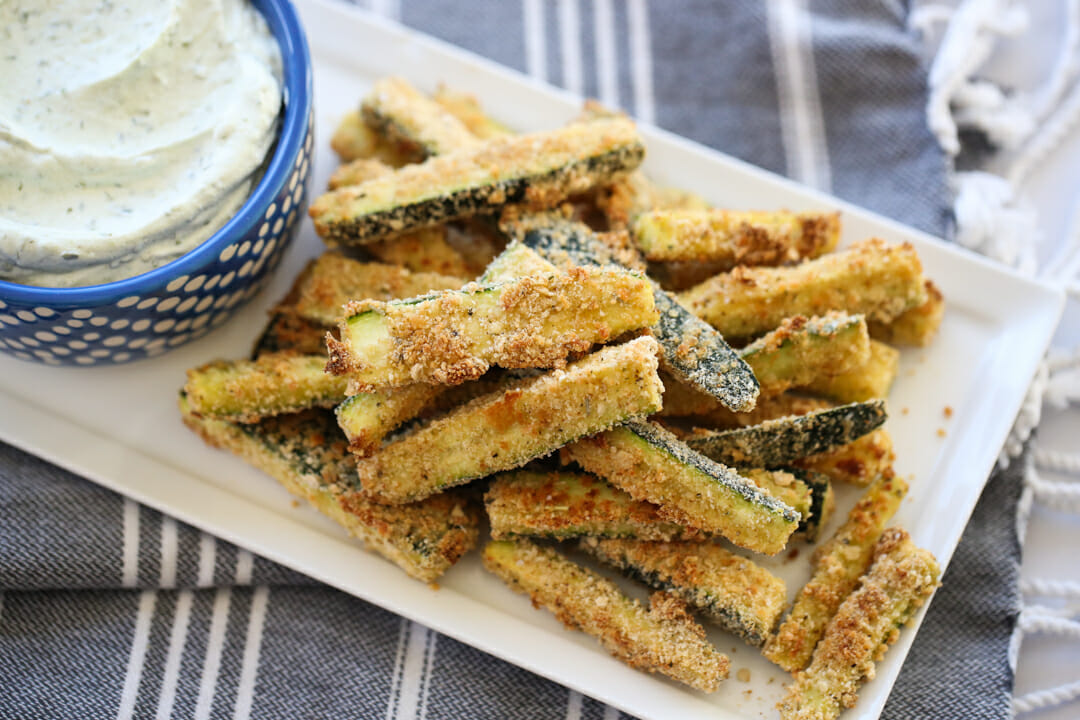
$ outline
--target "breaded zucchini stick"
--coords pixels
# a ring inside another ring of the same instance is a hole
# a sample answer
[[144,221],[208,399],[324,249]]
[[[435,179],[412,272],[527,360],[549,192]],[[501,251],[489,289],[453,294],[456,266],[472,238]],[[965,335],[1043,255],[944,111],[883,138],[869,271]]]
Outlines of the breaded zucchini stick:
[[383,139],[365,123],[359,110],[348,112],[341,120],[330,141],[331,147],[345,163],[360,159],[375,159],[395,169],[416,160]]
[[252,360],[267,354],[289,351],[299,355],[318,355],[324,358],[326,353],[325,338],[327,328],[317,323],[313,323],[297,316],[288,305],[272,310],[270,319],[257,340],[251,354]]
[[325,355],[298,355],[290,351],[260,355],[257,360],[217,361],[187,371],[187,380],[184,389],[193,412],[219,419],[250,423],[264,417],[292,412],[311,407],[332,407],[345,398],[347,379],[329,375],[324,371]]
[[794,467],[784,469],[808,488],[810,496],[810,507],[806,512],[800,511],[802,518],[795,536],[800,536],[809,542],[817,542],[825,528],[831,520],[836,506],[835,495],[830,478],[826,474]]
[[364,301],[351,304],[340,327],[341,341],[327,339],[330,356],[328,371],[352,378],[351,389],[366,391],[418,382],[456,384],[482,376],[491,366],[510,368],[548,368],[562,365],[570,353],[588,351],[594,344],[607,342],[628,331],[649,326],[657,318],[648,281],[624,271],[573,267],[569,272],[525,277],[495,286],[471,284],[459,291],[447,291],[407,301],[390,302]]
[[353,536],[364,541],[365,546],[396,564],[413,577],[428,583],[435,580],[476,544],[480,516],[462,495],[448,493],[416,504],[395,507],[374,504],[354,495],[339,496],[331,488],[355,482],[354,463],[330,414],[326,411],[312,410],[267,419],[252,425],[241,425],[194,415],[182,394],[180,404],[183,421],[210,445],[231,451],[275,478],[293,494],[306,499],[317,509],[341,525]]
[[440,84],[433,96],[433,100],[463,123],[475,137],[484,140],[513,135],[512,131],[486,114],[477,98],[470,94],[456,91]]
[[[759,391],[757,380],[747,365],[708,324],[697,318],[665,291],[650,280],[659,319],[652,329],[662,348],[662,360],[665,370],[683,382],[707,394],[732,410],[745,411],[753,408]],[[571,266],[618,266],[615,253],[584,225],[568,221],[552,213],[518,220],[507,225],[508,230],[526,245],[560,268]]]
[[714,692],[728,675],[730,661],[706,640],[704,629],[686,613],[685,603],[673,595],[656,592],[650,599],[650,609],[623,594],[615,584],[597,574],[570,561],[555,551],[521,540],[490,542],[483,551],[483,565],[517,591],[529,595],[535,607],[546,607],[568,628],[581,630],[598,639],[606,650],[635,669],[661,673],[703,692]]
[[766,645],[762,654],[780,667],[791,672],[805,668],[828,623],[844,600],[856,586],[860,577],[870,565],[874,547],[889,520],[896,511],[907,490],[907,483],[889,472],[875,480],[850,512],[846,521],[827,542],[815,551],[815,569],[810,581],[799,591],[790,614]]
[[583,192],[639,166],[645,150],[633,123],[623,118],[571,125],[554,131],[488,141],[477,148],[461,150],[432,158],[422,164],[405,167],[388,176],[332,191],[314,200],[309,211],[319,235],[331,243],[364,244],[386,234],[399,233],[481,213],[491,213],[510,203],[537,209],[551,207],[572,194]]
[[935,336],[944,316],[945,302],[942,293],[932,281],[927,278],[925,285],[928,299],[925,303],[906,311],[890,323],[870,322],[870,334],[875,339],[892,345],[913,346],[927,346]]
[[333,190],[351,185],[356,185],[378,177],[384,176],[393,172],[394,168],[379,160],[371,158],[360,158],[340,165],[331,175],[328,181],[328,189]]
[[580,542],[580,547],[604,562],[658,590],[673,592],[713,623],[741,637],[750,645],[761,646],[779,620],[786,603],[786,586],[782,580],[749,559],[738,556],[716,544],[685,542],[651,542],[638,540],[586,538]]
[[689,448],[671,433],[655,423],[634,422],[566,446],[562,451],[563,458],[577,463],[586,470],[603,478],[636,498],[658,505],[661,516],[671,521],[697,528],[707,533],[721,535],[737,545],[761,553],[774,554],[782,550],[791,534],[798,528],[799,516],[794,509],[759,489],[754,483]]
[[885,402],[878,400],[861,403],[854,403],[812,412],[799,416],[793,416],[767,421],[759,425],[723,431],[699,430],[685,440],[690,447],[721,463],[735,466],[775,468],[788,464],[797,459],[824,452],[848,443],[880,426],[886,421]]
[[633,499],[630,495],[592,475],[568,471],[540,472],[522,470],[499,475],[491,484],[484,498],[493,539],[507,539],[515,537],[542,537],[559,539],[588,536],[633,538],[643,540],[703,540],[706,536],[701,531],[662,519],[654,505]]
[[840,218],[838,212],[742,211],[710,209],[706,210],[657,210],[638,216],[632,226],[633,239],[649,261],[678,261],[717,262],[729,269],[738,265],[754,266],[759,265],[777,266],[817,257],[836,248],[840,233]]
[[466,257],[449,242],[449,232],[446,226],[434,226],[403,233],[387,239],[376,240],[363,246],[365,251],[385,263],[399,265],[413,272],[423,272],[436,273],[446,276],[472,278],[475,274],[472,265]]
[[339,425],[349,442],[349,449],[359,457],[365,457],[375,452],[380,446],[384,438],[404,423],[417,417],[434,403],[438,396],[448,389],[444,386],[424,384],[415,384],[402,387],[355,394],[345,398],[334,410]]
[[874,678],[876,663],[899,635],[899,629],[909,621],[939,585],[940,568],[932,554],[913,545],[907,532],[896,527],[885,532],[874,548],[874,561],[858,588],[841,605],[826,629],[808,668],[797,673],[780,707],[783,720],[832,720],[839,717],[841,709],[855,707],[859,687],[863,681]]
[[865,321],[862,316],[833,311],[821,317],[806,318],[802,316],[785,319],[780,326],[739,351],[739,355],[751,368],[757,378],[764,396],[779,394],[789,389],[811,385],[820,378],[829,377],[865,366],[870,357],[870,341]]
[[839,402],[858,402],[887,397],[898,372],[900,355],[899,351],[877,340],[869,340],[869,355],[865,363],[860,366],[829,376],[818,376],[804,388],[808,391],[826,396]]
[[451,277],[429,272],[413,272],[401,267],[379,263],[360,262],[331,251],[322,254],[315,262],[310,272],[299,286],[294,308],[296,313],[307,320],[329,327],[340,322],[344,316],[344,308],[351,302],[363,299],[384,302],[415,297],[438,291],[458,289],[467,282],[459,277]]
[[619,345],[606,347],[564,368],[512,383],[508,389],[480,397],[423,426],[358,463],[358,473],[366,496],[384,503],[411,503],[449,487],[497,472],[517,468],[580,437],[595,433],[627,420],[652,413],[659,407],[661,387],[657,374],[656,341],[647,336]]
[[798,467],[824,474],[833,480],[863,487],[868,485],[878,476],[891,467],[895,458],[891,437],[885,428],[879,428],[847,444],[826,452],[796,460],[792,463]]
[[476,147],[481,142],[461,121],[442,106],[420,92],[401,77],[387,77],[377,81],[361,106],[363,117],[367,125],[409,154],[425,157]]
[[714,326],[727,338],[753,337],[775,328],[787,317],[821,315],[831,310],[845,310],[850,313],[864,315],[870,320],[890,322],[904,312],[925,302],[927,298],[920,260],[911,244],[890,245],[880,240],[874,239],[859,243],[844,251],[830,254],[790,267],[774,268],[762,267],[754,268],[740,267],[706,281],[678,295],[678,300],[700,317]]
[[788,392],[773,396],[760,397],[753,410],[746,412],[733,412],[721,406],[710,398],[662,373],[661,376],[665,386],[664,407],[660,414],[669,417],[683,417],[696,416],[709,425],[721,429],[731,429],[756,425],[766,421],[790,415],[801,415],[811,411],[837,406],[828,399]]

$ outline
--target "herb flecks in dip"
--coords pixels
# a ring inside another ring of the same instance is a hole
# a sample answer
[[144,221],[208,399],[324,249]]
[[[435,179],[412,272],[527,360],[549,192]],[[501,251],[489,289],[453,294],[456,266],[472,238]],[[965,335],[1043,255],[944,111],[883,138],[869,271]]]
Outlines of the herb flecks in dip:
[[281,54],[261,15],[244,0],[174,0],[158,3],[88,0],[44,3],[15,0],[0,3],[0,146],[0,278],[24,284],[59,287],[97,284],[136,275],[171,261],[197,246],[228,221],[247,198],[275,141],[281,98]]

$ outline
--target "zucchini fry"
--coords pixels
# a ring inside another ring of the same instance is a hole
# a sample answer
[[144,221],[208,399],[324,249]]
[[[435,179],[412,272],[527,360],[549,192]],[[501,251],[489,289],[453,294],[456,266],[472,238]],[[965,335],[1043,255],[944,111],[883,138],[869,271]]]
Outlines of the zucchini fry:
[[447,388],[443,386],[423,384],[416,384],[403,387],[351,395],[343,400],[334,410],[339,426],[349,442],[349,449],[359,457],[369,456],[379,448],[384,438],[404,423],[418,416],[432,404]]
[[[810,385],[820,378],[865,366],[869,360],[871,343],[864,318],[831,311],[827,316],[807,319],[801,316],[786,319],[780,326],[739,351],[739,355],[752,370],[760,385],[759,405],[789,389]],[[667,416],[716,416],[721,419],[714,424],[725,426],[753,424],[745,420],[737,421],[712,397],[694,389],[674,378],[665,378],[665,404],[661,414]]]
[[887,397],[898,372],[900,353],[896,349],[876,340],[870,340],[868,360],[862,365],[831,376],[818,376],[805,387],[807,391],[826,396],[839,402],[858,402]]
[[843,482],[860,487],[866,487],[878,476],[891,467],[895,458],[891,436],[885,428],[879,428],[847,444],[826,452],[793,461],[795,466],[820,473],[836,481]]
[[562,369],[514,382],[505,390],[482,396],[421,427],[357,464],[364,495],[379,502],[395,504],[412,502],[476,478],[519,467],[578,438],[655,411],[659,407],[661,387],[656,371],[656,342],[650,337],[642,337],[621,345],[606,347]]
[[865,321],[861,316],[854,316],[841,312],[831,312],[823,316],[808,319],[802,316],[785,319],[779,327],[742,349],[739,353],[752,369],[760,384],[762,395],[776,395],[788,389],[812,385],[817,379],[847,372],[865,366],[870,357],[870,342]]
[[[754,407],[759,390],[757,381],[747,365],[708,324],[697,319],[672,296],[650,280],[659,320],[652,329],[661,345],[664,369],[681,381],[715,398],[726,407],[740,412]],[[549,215],[508,224],[508,231],[557,267],[618,265],[612,252],[586,226]]]
[[632,236],[649,261],[688,261],[721,263],[726,270],[739,265],[753,266],[760,265],[777,266],[817,257],[836,248],[840,232],[840,213],[772,211],[739,211],[711,209],[696,211],[653,211],[639,216],[633,223]]
[[921,265],[915,250],[908,244],[893,245],[874,239],[857,244],[845,251],[834,253],[790,267],[776,268],[761,267],[753,268],[740,267],[706,281],[678,295],[679,300],[697,315],[717,328],[725,337],[738,338],[756,336],[778,326],[786,317],[821,315],[831,310],[845,310],[850,313],[864,315],[870,320],[890,322],[908,309],[923,304],[927,299]]
[[325,335],[328,329],[320,324],[310,322],[296,315],[287,304],[272,311],[269,322],[257,340],[251,354],[251,359],[256,359],[266,354],[290,351],[299,355],[318,355],[325,357]]
[[910,620],[939,584],[940,568],[932,554],[913,545],[907,532],[898,528],[886,530],[874,549],[874,561],[858,588],[842,604],[829,624],[808,668],[796,674],[780,707],[783,720],[832,720],[838,717],[842,709],[855,707],[859,685],[874,676],[875,664],[898,636],[900,628]]
[[472,278],[475,274],[468,259],[449,242],[449,232],[446,226],[434,226],[408,232],[386,239],[376,240],[365,245],[363,250],[382,262],[401,266],[413,272],[437,273],[446,276],[465,278]]
[[486,140],[515,134],[512,131],[486,114],[477,98],[471,94],[455,91],[440,84],[433,96],[433,100],[445,110],[457,118],[477,139]]
[[713,623],[741,637],[750,645],[761,646],[781,617],[786,601],[786,587],[783,581],[764,568],[715,544],[684,542],[650,542],[637,540],[585,538],[580,544],[581,548],[604,562],[657,590],[673,592]]
[[537,209],[553,206],[571,194],[580,193],[638,167],[645,151],[633,123],[622,118],[572,125],[553,131],[489,141],[474,149],[465,149],[432,158],[419,165],[405,167],[390,175],[326,193],[314,201],[309,210],[318,234],[330,243],[364,244],[386,234],[399,233],[459,218],[496,211],[508,204],[520,204]]
[[219,419],[247,423],[254,422],[264,417],[286,413],[312,407],[332,407],[345,398],[347,380],[324,373],[325,357],[320,355],[298,355],[290,351],[260,355],[256,360],[216,361],[188,371],[184,389],[193,412]]
[[329,327],[342,321],[345,306],[351,302],[366,299],[383,302],[414,297],[437,291],[458,289],[467,282],[463,279],[427,272],[412,272],[398,266],[357,261],[331,251],[322,254],[315,262],[309,274],[298,286],[298,294],[294,307],[295,312],[305,319]]
[[926,347],[930,343],[936,334],[944,316],[945,308],[944,298],[941,292],[931,280],[927,279],[925,285],[928,299],[922,305],[909,309],[890,323],[871,322],[870,327],[871,338],[893,345]]
[[423,158],[478,146],[480,142],[463,123],[441,105],[424,95],[403,79],[398,77],[389,77],[378,80],[361,105],[363,117],[368,126],[384,136],[406,154]]
[[658,540],[703,540],[706,536],[701,531],[663,520],[654,505],[633,499],[630,495],[589,474],[564,471],[556,472],[515,471],[498,476],[491,484],[484,498],[493,539],[508,539],[516,537],[542,537],[560,539],[588,536]]
[[824,529],[830,521],[835,511],[835,494],[829,477],[823,473],[792,467],[785,470],[791,474],[800,482],[808,487],[810,495],[810,506],[806,513],[802,513],[802,517],[796,535],[803,537],[807,542],[818,542]]
[[856,586],[860,577],[870,565],[874,547],[907,491],[907,483],[889,472],[875,480],[850,512],[846,521],[827,542],[815,551],[815,569],[810,581],[799,591],[790,614],[767,643],[763,652],[764,656],[790,673],[806,667],[828,623],[844,600]]
[[341,165],[332,173],[328,181],[328,189],[333,190],[343,187],[360,184],[369,180],[387,175],[393,172],[394,168],[379,160],[372,158],[359,158]]
[[339,496],[331,490],[334,485],[354,483],[354,465],[331,415],[327,411],[313,410],[266,419],[256,424],[242,425],[195,415],[181,394],[180,404],[183,422],[212,446],[228,450],[275,478],[293,494],[306,499],[318,510],[345,528],[349,534],[363,541],[366,547],[396,564],[411,576],[425,582],[433,582],[477,543],[480,516],[462,495],[446,494],[413,505],[394,507],[374,504],[355,496]]
[[833,407],[837,404],[824,398],[812,397],[789,392],[776,395],[760,397],[754,409],[747,412],[732,412],[705,396],[662,372],[661,376],[665,386],[664,407],[659,415],[667,417],[692,417],[718,429],[731,429],[756,425],[766,421],[790,415],[801,415],[816,410]]
[[759,489],[754,483],[689,448],[668,431],[654,423],[634,422],[585,439],[563,448],[562,457],[603,478],[636,498],[659,506],[659,513],[667,520],[697,528],[707,533],[721,535],[737,545],[760,553],[775,554],[781,550],[798,525],[799,515],[794,509]]
[[774,468],[788,464],[797,459],[824,452],[845,444],[879,427],[887,419],[883,400],[864,403],[854,403],[812,412],[802,415],[767,421],[761,425],[716,432],[700,430],[686,440],[690,447],[721,463],[737,466]]
[[360,159],[375,159],[395,169],[415,160],[384,140],[364,122],[359,110],[345,114],[330,140],[331,147],[345,163]]
[[656,318],[651,289],[645,280],[624,271],[574,267],[567,273],[526,277],[498,285],[486,286],[471,284],[459,291],[448,291],[406,301],[391,302],[363,301],[349,305],[347,319],[340,324],[341,341],[327,339],[330,356],[327,371],[352,377],[350,388],[366,391],[418,382],[454,384],[477,378],[493,366],[509,368],[548,368],[562,365],[570,353],[587,351],[596,343],[604,343],[628,331],[649,326]]
[[661,673],[703,692],[714,692],[729,673],[729,660],[706,641],[704,629],[686,613],[685,603],[672,595],[657,593],[650,598],[650,607],[647,611],[640,603],[624,595],[614,583],[570,561],[555,551],[520,540],[490,542],[483,551],[484,566],[517,591],[529,595],[535,607],[546,607],[568,628],[581,630],[598,639],[607,651],[635,669]]

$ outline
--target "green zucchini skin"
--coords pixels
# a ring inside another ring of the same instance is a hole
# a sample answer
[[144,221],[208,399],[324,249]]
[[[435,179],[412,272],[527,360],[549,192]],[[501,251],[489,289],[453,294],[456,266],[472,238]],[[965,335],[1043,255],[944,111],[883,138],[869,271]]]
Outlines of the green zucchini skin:
[[361,111],[367,124],[400,147],[425,157],[442,154],[474,146],[480,142],[463,123],[436,102],[419,91],[402,78],[390,77],[379,80],[362,103]]
[[809,511],[802,519],[796,532],[809,542],[815,542],[820,538],[824,528],[830,520],[835,509],[835,496],[830,479],[826,474],[804,469],[785,467],[785,471],[790,473],[809,488],[811,500]]
[[490,484],[484,499],[494,540],[518,537],[541,537],[555,539],[578,538],[582,536],[664,541],[673,540],[705,541],[706,535],[699,530],[663,520],[653,504],[633,499],[630,495],[593,475],[565,471],[555,472],[539,472],[522,470],[501,474]]
[[357,471],[366,498],[385,504],[407,504],[477,478],[520,467],[581,437],[597,433],[631,419],[649,415],[660,407],[662,387],[657,372],[657,345],[653,338],[644,336],[620,345],[607,346],[561,369],[516,381],[459,407],[442,417],[436,418],[358,462]]
[[181,393],[179,401],[183,422],[211,446],[231,451],[247,462],[272,476],[293,494],[309,501],[317,510],[331,518],[370,549],[401,567],[407,574],[424,582],[433,582],[475,545],[479,534],[479,513],[466,496],[447,493],[416,504],[395,507],[372,503],[343,490],[358,485],[355,462],[331,413],[325,410],[311,410],[268,418],[257,423],[241,424],[195,415],[185,394]]
[[800,516],[796,510],[762,490],[750,480],[694,451],[663,427],[651,422],[632,421],[614,429],[579,441],[562,449],[562,459],[576,463],[587,471],[600,476],[637,499],[656,504],[665,519],[697,528],[707,533],[721,535],[737,545],[763,554],[775,554],[784,548],[790,536],[797,527]]
[[[660,319],[652,329],[660,345],[665,369],[677,378],[714,398],[732,411],[743,412],[753,409],[760,389],[759,384],[749,366],[726,342],[720,333],[680,304],[675,297],[650,279],[654,294],[654,303]],[[610,249],[594,236],[587,226],[569,221],[554,220],[525,228],[521,242],[557,266],[563,267],[568,264],[588,266],[620,266]]]
[[781,418],[753,426],[720,432],[702,431],[686,440],[688,446],[718,462],[734,466],[776,468],[801,458],[830,450],[850,442],[882,425],[887,417],[884,401],[876,400],[863,403],[854,403],[812,412],[799,416]]
[[[629,121],[611,121],[572,125],[552,132],[496,140],[477,148],[434,157],[419,165],[408,166],[390,176],[326,193],[315,201],[309,210],[318,233],[331,244],[363,244],[385,236],[475,215],[493,213],[508,205],[540,208],[552,206],[569,195],[609,181],[639,166],[644,157],[644,146]],[[580,147],[571,160],[557,159],[564,164],[552,167],[554,159],[534,152],[535,145],[545,142],[554,146],[578,142]],[[495,176],[476,177],[495,164]]]
[[786,603],[786,586],[782,580],[749,559],[738,556],[717,544],[686,542],[653,542],[630,539],[609,539],[585,538],[580,543],[580,548],[631,577],[657,590],[672,591],[713,623],[741,637],[752,646],[761,646],[779,621]]

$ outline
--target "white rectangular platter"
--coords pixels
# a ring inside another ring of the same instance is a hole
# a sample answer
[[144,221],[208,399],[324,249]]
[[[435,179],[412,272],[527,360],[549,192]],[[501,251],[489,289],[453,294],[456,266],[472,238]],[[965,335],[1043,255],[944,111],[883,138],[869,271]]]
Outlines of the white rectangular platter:
[[[153,360],[115,368],[57,369],[0,357],[0,437],[86,477],[292,568],[643,718],[710,718],[773,717],[787,677],[733,637],[714,632],[711,639],[732,658],[732,678],[710,697],[655,676],[641,674],[612,659],[590,638],[568,631],[483,571],[475,552],[448,573],[437,590],[411,580],[392,565],[360,549],[338,527],[306,507],[293,507],[290,496],[275,482],[227,454],[206,447],[179,422],[175,399],[186,369],[216,357],[245,357],[264,323],[267,308],[282,296],[302,262],[323,250],[308,222],[272,285],[227,325],[201,340]],[[892,412],[887,426],[896,441],[897,471],[911,482],[911,494],[894,520],[946,564],[950,558],[1057,322],[1064,301],[1061,294],[891,221],[845,204],[656,129],[642,127],[648,148],[647,171],[660,182],[693,189],[719,205],[735,208],[841,209],[844,220],[844,242],[875,236],[913,243],[949,302],[939,339],[929,349],[904,352],[901,373],[889,401]],[[337,162],[326,145],[337,123],[377,77],[396,73],[431,91],[440,82],[477,94],[496,118],[522,131],[556,127],[577,113],[580,101],[451,47],[346,7],[299,0],[315,63],[316,125],[315,191],[322,187]],[[847,717],[877,717],[915,635],[914,627],[903,633]],[[762,562],[787,580],[791,596],[806,579],[808,550],[801,546],[798,560],[783,555]],[[841,494],[837,524],[856,497],[850,490]],[[751,671],[748,683],[735,678],[742,667]]]

